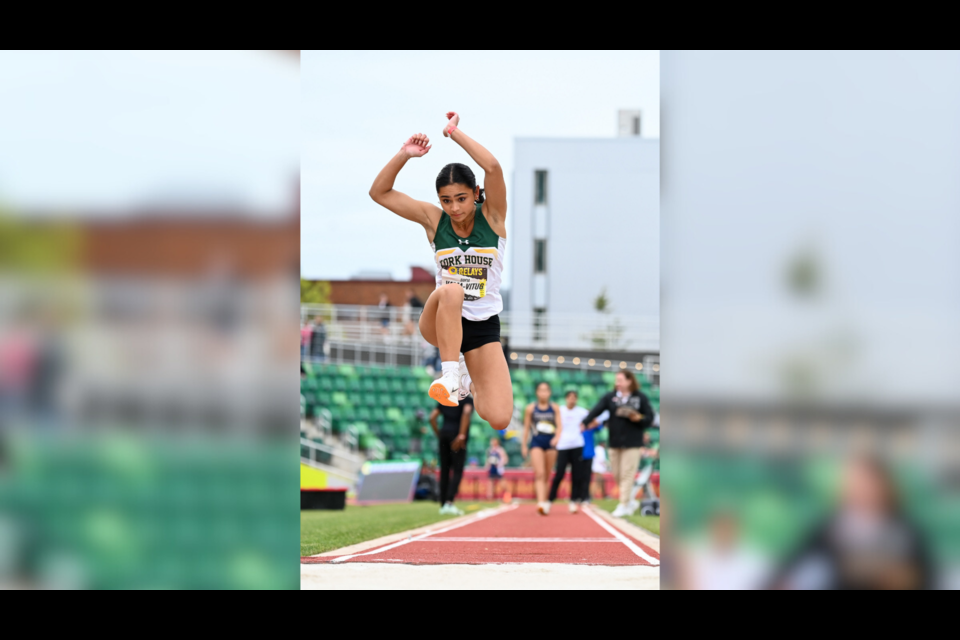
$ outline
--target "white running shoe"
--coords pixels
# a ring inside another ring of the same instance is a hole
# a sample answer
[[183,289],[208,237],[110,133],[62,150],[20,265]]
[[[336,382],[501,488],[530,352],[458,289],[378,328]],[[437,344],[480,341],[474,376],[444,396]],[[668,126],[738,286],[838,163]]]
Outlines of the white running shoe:
[[631,516],[635,514],[640,507],[640,503],[635,500],[631,500],[627,506],[627,515]]
[[449,509],[450,507],[450,513],[454,515],[460,516],[465,515],[465,512],[454,505],[450,503]]
[[624,517],[628,514],[628,510],[626,506],[627,505],[619,504],[618,505],[611,515],[614,517]]
[[459,401],[463,401],[470,393],[470,388],[472,380],[468,371],[462,352],[459,356]]
[[544,507],[545,503],[543,502],[539,502],[537,506],[537,510],[540,515],[547,515],[548,510]]
[[458,406],[459,374],[455,373],[442,376],[433,382],[430,387],[428,393],[431,398],[445,406]]
[[576,502],[572,501],[569,504],[569,513],[574,514],[578,513],[578,505]]

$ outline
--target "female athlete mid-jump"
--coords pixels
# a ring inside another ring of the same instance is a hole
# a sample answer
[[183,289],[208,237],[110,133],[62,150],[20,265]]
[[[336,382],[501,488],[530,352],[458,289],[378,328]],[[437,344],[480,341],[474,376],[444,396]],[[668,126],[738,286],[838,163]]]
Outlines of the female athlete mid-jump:
[[421,334],[431,344],[439,348],[443,375],[430,386],[429,395],[442,404],[452,407],[468,395],[473,394],[475,411],[495,429],[502,430],[509,425],[513,411],[512,384],[500,342],[499,312],[503,309],[500,288],[506,240],[506,188],[501,167],[491,153],[458,128],[459,116],[450,111],[442,134],[459,144],[484,171],[484,188],[479,188],[472,169],[460,163],[452,163],[443,167],[435,181],[440,206],[414,199],[392,188],[397,175],[409,159],[425,155],[432,146],[424,133],[411,136],[375,179],[369,194],[374,201],[402,217],[422,225],[435,255],[437,287],[425,303],[419,322]]

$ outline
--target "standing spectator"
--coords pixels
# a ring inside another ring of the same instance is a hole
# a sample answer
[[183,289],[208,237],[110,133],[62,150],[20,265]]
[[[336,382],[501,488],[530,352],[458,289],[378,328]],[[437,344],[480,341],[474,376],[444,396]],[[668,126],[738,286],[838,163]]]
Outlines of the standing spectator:
[[[454,504],[454,499],[459,489],[466,457],[470,420],[473,409],[472,398],[468,397],[454,407],[438,404],[429,416],[429,422],[438,439],[440,466],[440,499],[442,503],[440,515],[464,515]],[[443,427],[438,429],[437,418],[443,415]]]
[[574,390],[568,390],[565,397],[565,406],[560,407],[561,423],[569,426],[562,431],[556,446],[557,450],[557,459],[554,477],[550,488],[549,499],[551,503],[556,499],[559,486],[565,477],[567,466],[571,467],[571,487],[569,509],[570,513],[578,513],[578,503],[582,500],[583,489],[581,485],[582,481],[582,458],[584,443],[583,433],[573,425],[579,425],[588,412],[585,408],[577,406],[578,393]]
[[385,336],[389,334],[390,310],[391,305],[390,305],[388,297],[386,293],[381,293],[378,305],[378,315],[381,325],[381,333]]
[[651,478],[655,470],[658,470],[659,452],[659,443],[652,443],[651,433],[649,430],[644,432],[643,440],[644,446],[641,451],[641,468],[633,488],[633,497],[630,504],[631,511],[639,508],[639,503],[636,499],[637,494],[640,493],[640,500],[647,498],[655,498],[656,496],[651,483]]
[[597,444],[594,449],[594,457],[591,464],[592,473],[595,474],[596,485],[595,492],[603,498],[607,498],[605,479],[604,475],[608,470],[606,448],[601,444]]
[[[575,496],[581,504],[589,504],[591,492],[593,469],[599,447],[600,464],[606,463],[602,445],[595,446],[594,441],[595,432],[602,428],[602,423],[599,418],[594,420],[588,425],[584,427],[582,433],[584,441],[583,453],[581,457],[581,478],[580,493]],[[605,471],[604,467],[601,472]]]
[[307,359],[310,353],[311,340],[313,329],[313,321],[309,319],[301,326],[301,359],[303,360]]
[[414,289],[410,288],[405,292],[406,302],[404,309],[405,323],[405,335],[413,335],[415,328],[423,309],[423,303],[416,295]]
[[644,431],[651,423],[654,417],[654,413],[647,397],[639,391],[639,385],[633,373],[627,370],[621,370],[616,374],[615,389],[602,397],[581,423],[584,427],[606,410],[611,414],[608,423],[609,430],[610,466],[619,487],[619,505],[612,514],[616,517],[623,517],[631,514],[630,496],[640,460]]
[[500,495],[499,487],[500,483],[499,481],[503,478],[508,456],[505,450],[500,445],[498,438],[495,437],[490,439],[490,446],[487,451],[486,455],[488,468],[488,500],[493,500],[494,495]]
[[326,330],[323,323],[323,318],[318,316],[315,320],[312,329],[310,345],[310,350],[312,361],[318,361],[324,359],[324,344],[326,336]]

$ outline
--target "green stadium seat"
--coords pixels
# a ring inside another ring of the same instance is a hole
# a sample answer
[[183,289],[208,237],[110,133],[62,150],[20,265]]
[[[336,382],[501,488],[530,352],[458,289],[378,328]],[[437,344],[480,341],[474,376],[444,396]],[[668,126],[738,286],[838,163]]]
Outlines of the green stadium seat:
[[387,419],[393,421],[401,421],[403,418],[402,413],[399,408],[392,406],[387,408],[385,412]]
[[407,397],[402,393],[400,394],[395,394],[393,397],[393,401],[395,406],[401,408],[405,408],[407,405]]
[[315,391],[318,387],[318,381],[313,378],[306,378],[301,380],[301,391]]
[[434,380],[431,378],[427,378],[425,379],[420,379],[417,383],[417,391],[422,394],[427,394],[430,386]]
[[347,394],[347,400],[351,405],[355,406],[359,406],[363,404],[361,396],[359,392],[352,392]]
[[370,409],[364,406],[362,406],[357,409],[357,415],[358,419],[363,421],[368,422],[372,420],[372,413]]
[[357,420],[356,412],[351,405],[345,405],[343,413],[343,419],[348,422],[353,422]]
[[542,379],[554,385],[558,384],[561,380],[559,375],[556,370],[546,370],[543,374]]
[[387,416],[385,410],[380,407],[376,407],[371,410],[372,420],[379,422],[383,422],[387,420]]
[[361,391],[366,394],[373,394],[376,390],[376,383],[374,379],[369,377],[364,377],[361,383]]
[[356,377],[356,371],[353,365],[346,364],[342,364],[337,366],[337,372],[341,377],[348,378]]
[[417,381],[411,378],[409,378],[404,381],[403,386],[403,390],[409,394],[420,393],[417,383]]
[[346,393],[343,391],[334,391],[331,396],[332,403],[335,405],[344,405],[348,402]]
[[347,388],[346,379],[341,377],[333,378],[333,388],[335,391],[346,392]]
[[390,380],[390,391],[393,393],[401,393],[404,391],[403,384],[401,380],[397,378]]
[[513,379],[518,382],[523,383],[528,383],[532,380],[531,375],[529,370],[525,369],[513,369]]

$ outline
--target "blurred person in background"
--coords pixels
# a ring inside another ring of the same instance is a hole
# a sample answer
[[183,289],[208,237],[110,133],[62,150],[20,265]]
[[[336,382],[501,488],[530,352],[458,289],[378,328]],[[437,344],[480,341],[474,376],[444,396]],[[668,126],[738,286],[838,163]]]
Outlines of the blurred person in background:
[[[597,419],[586,426],[581,425],[584,442],[583,452],[580,463],[581,467],[581,477],[580,494],[575,496],[581,505],[590,503],[591,490],[593,479],[594,466],[598,447],[601,458],[601,466],[605,461],[605,455],[602,445],[594,445],[594,435],[602,425],[601,420]],[[606,471],[604,466],[601,472]]]
[[[593,492],[603,498],[607,498],[606,489],[606,485],[604,476],[609,470],[607,462],[606,447],[601,443],[597,443],[594,448],[594,456],[591,462],[591,470],[592,474],[597,474],[593,477],[597,485],[593,488]],[[602,428],[609,417],[609,412],[604,411],[598,418],[591,422],[589,426],[598,425],[590,429],[585,429],[585,433],[591,431],[596,434]]]
[[486,453],[489,480],[488,485],[488,500],[492,500],[495,495],[500,496],[500,480],[503,478],[505,469],[508,459],[508,455],[501,445],[498,438],[495,437],[490,439],[490,446]]
[[877,459],[864,457],[854,459],[847,463],[843,471],[838,507],[820,526],[816,527],[779,571],[773,583],[774,588],[795,589],[875,590],[882,589],[928,589],[934,586],[933,570],[925,543],[920,533],[904,513],[894,482],[887,467]]
[[[535,488],[538,504],[538,514],[548,516],[550,509],[547,485],[551,470],[555,464],[557,456],[556,446],[562,432],[562,425],[559,407],[551,402],[552,388],[548,382],[542,381],[536,387],[537,401],[528,405],[524,413],[524,428],[522,438],[522,454],[525,459],[529,454],[534,470]],[[528,440],[532,428],[533,436]]]
[[617,517],[631,515],[631,492],[640,461],[644,432],[650,425],[654,417],[654,413],[647,397],[639,391],[639,385],[633,373],[625,369],[616,373],[615,389],[602,397],[580,424],[584,428],[604,411],[608,411],[610,416],[607,425],[609,429],[608,441],[610,466],[619,487],[619,505],[612,514]]
[[318,316],[313,320],[310,342],[310,352],[312,360],[316,361],[320,361],[324,359],[324,346],[326,335],[326,331],[322,317]]
[[[440,467],[440,500],[442,504],[439,513],[445,515],[460,515],[464,513],[454,505],[454,499],[458,492],[463,472],[466,457],[470,422],[473,409],[472,400],[468,397],[456,406],[450,407],[438,403],[429,416],[429,422],[438,440]],[[437,418],[443,415],[443,425],[438,429]]]
[[413,335],[415,331],[415,327],[414,322],[418,323],[420,315],[423,309],[423,303],[416,295],[415,291],[411,288],[405,291],[406,301],[404,307],[405,335]]
[[421,500],[439,500],[439,495],[436,477],[436,469],[431,460],[423,460],[414,495],[414,499]]
[[380,331],[385,336],[389,334],[390,312],[390,305],[387,293],[381,293],[379,298],[377,318],[379,321],[381,326]]
[[472,394],[478,414],[496,430],[507,429],[513,415],[513,389],[509,371],[500,342],[500,313],[504,307],[500,291],[506,246],[507,193],[502,167],[490,152],[458,128],[460,117],[456,112],[448,112],[443,134],[461,146],[485,173],[484,188],[479,187],[472,169],[462,163],[450,163],[442,168],[435,181],[440,207],[432,203],[415,200],[393,188],[397,175],[410,159],[425,156],[431,148],[429,138],[421,133],[411,136],[378,175],[369,192],[372,199],[398,215],[423,227],[435,255],[437,287],[427,300],[420,318],[420,335],[440,349],[442,376],[431,384],[428,393],[436,401],[452,406]]
[[692,548],[688,561],[682,564],[683,571],[677,578],[677,586],[683,589],[706,590],[753,590],[763,588],[770,575],[770,564],[766,557],[742,541],[739,518],[736,513],[727,509],[718,509],[708,518],[707,539]]
[[310,349],[313,330],[313,319],[308,319],[301,327],[301,359],[306,360],[310,353]]
[[648,498],[657,498],[651,482],[651,478],[655,469],[655,463],[659,457],[659,443],[652,443],[651,431],[647,430],[644,434],[643,438],[644,446],[641,450],[641,457],[640,470],[637,475],[633,491],[634,498],[631,504],[631,509],[634,510],[639,507],[639,501]]
[[575,425],[579,425],[589,411],[585,408],[577,406],[578,393],[574,390],[568,390],[565,396],[565,405],[560,408],[561,423],[571,425],[566,430],[562,430],[556,445],[557,451],[557,459],[554,477],[551,485],[548,499],[551,503],[556,500],[559,487],[566,474],[567,466],[571,468],[571,487],[569,509],[570,513],[577,513],[579,504],[583,499],[583,461],[584,437],[581,429],[571,428]]

